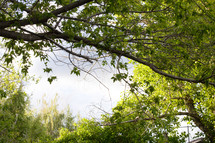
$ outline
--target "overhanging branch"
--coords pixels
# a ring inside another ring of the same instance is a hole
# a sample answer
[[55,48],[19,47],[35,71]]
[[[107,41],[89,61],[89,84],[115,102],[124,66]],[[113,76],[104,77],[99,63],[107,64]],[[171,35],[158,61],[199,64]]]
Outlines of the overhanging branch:
[[[205,83],[206,81],[201,80],[197,80],[186,78],[181,77],[170,74],[167,73],[160,70],[154,65],[153,64],[146,61],[143,61],[141,58],[133,56],[133,55],[127,52],[123,51],[121,51],[108,47],[95,43],[91,41],[86,38],[85,38],[78,36],[74,36],[74,39],[78,41],[83,41],[85,44],[93,46],[97,48],[98,49],[106,51],[119,56],[123,56],[133,60],[137,62],[147,66],[149,67],[155,72],[161,75],[165,75],[163,76],[183,81],[186,81],[192,83]],[[207,84],[213,85],[215,88],[215,83],[210,82]]]
[[69,11],[73,9],[81,6],[94,0],[80,0],[78,1],[77,1],[62,7],[53,11],[48,14],[45,14],[45,16],[42,12],[40,18],[36,17],[28,18],[22,20],[18,20],[4,21],[0,22],[0,29],[3,29],[9,27],[18,25],[21,26],[37,24],[47,22],[48,19],[54,16],[56,16],[62,13]]
[[41,38],[42,39],[48,40],[54,44],[54,45],[58,47],[64,51],[66,51],[66,52],[75,56],[80,57],[85,59],[91,63],[93,63],[92,59],[93,60],[97,61],[97,59],[89,57],[84,55],[78,54],[72,51],[67,49],[68,48],[65,48],[59,44],[57,43],[53,40],[48,37],[45,36],[47,35],[39,35],[30,31],[26,30],[22,28],[19,28],[22,30],[31,34],[32,35],[34,35]]
[[46,39],[42,37],[46,36],[47,37],[56,39],[57,38],[62,38],[62,39],[66,38],[67,36],[65,37],[65,35],[53,33],[53,32],[40,33],[36,34],[37,33],[33,34],[29,34],[19,33],[14,31],[10,31],[2,29],[0,29],[0,36],[7,38],[14,39],[12,40],[17,40],[32,41],[42,40]]
[[[55,31],[45,33],[41,33],[27,34],[19,33],[11,31],[4,30],[0,29],[0,36],[7,37],[5,38],[10,38],[15,40],[19,39],[19,40],[23,39],[25,41],[34,41],[47,39],[45,37],[52,39],[60,38],[65,40],[69,42],[73,42],[75,41],[80,42],[82,42],[81,41],[87,45],[92,46],[100,50],[109,52],[109,53],[118,55],[119,56],[123,56],[135,61],[141,64],[145,65],[149,67],[155,72],[166,77],[183,81],[186,81],[192,83],[204,83],[207,81],[200,79],[202,80],[197,80],[181,77],[166,73],[167,72],[162,71],[153,64],[149,62],[145,61],[140,57],[133,56],[132,54],[125,51],[116,50],[116,49],[105,46],[97,43],[97,42],[89,40],[89,39],[75,35],[74,35],[73,39],[74,41],[68,36],[64,33],[60,33],[60,32],[55,30]],[[210,85],[213,85],[215,88],[215,83],[211,82],[207,83]]]

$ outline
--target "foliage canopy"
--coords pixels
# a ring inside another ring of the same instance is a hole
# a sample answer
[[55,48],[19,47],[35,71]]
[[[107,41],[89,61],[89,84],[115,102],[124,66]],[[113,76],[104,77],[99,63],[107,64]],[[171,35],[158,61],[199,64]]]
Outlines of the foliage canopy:
[[[34,55],[40,57],[46,64],[48,59],[47,55],[49,52],[56,53],[60,50],[67,57],[67,61],[74,66],[72,73],[79,74],[79,70],[83,70],[87,63],[91,65],[94,62],[99,62],[105,65],[110,62],[104,57],[111,56],[112,58],[111,65],[116,67],[116,63],[122,63],[118,68],[126,69],[126,64],[122,62],[120,57],[125,57],[144,65],[148,66],[154,71],[160,74],[174,79],[196,83],[203,83],[215,86],[214,69],[215,69],[214,58],[214,43],[215,27],[214,23],[215,15],[214,9],[215,5],[213,0],[199,1],[201,0],[189,1],[179,0],[175,1],[167,0],[147,0],[143,1],[137,0],[81,0],[77,1],[69,0],[64,1],[60,0],[52,0],[36,1],[26,0],[22,1],[10,0],[1,0],[0,23],[0,36],[4,37],[6,43],[7,51],[5,54],[5,62],[10,63],[17,56],[21,56],[23,60],[23,72],[27,72],[27,70],[30,65],[30,51],[33,51]],[[43,71],[50,72],[50,67]],[[85,65],[81,66],[82,61]],[[54,76],[50,81],[56,78]]]

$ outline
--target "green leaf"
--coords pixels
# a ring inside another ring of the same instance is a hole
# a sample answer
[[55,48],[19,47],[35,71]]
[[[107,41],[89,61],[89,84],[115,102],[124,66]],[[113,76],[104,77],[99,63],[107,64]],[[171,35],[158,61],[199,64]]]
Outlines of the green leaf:
[[49,73],[53,70],[52,69],[47,67],[47,68],[42,69],[45,70],[43,71]]
[[53,81],[57,79],[57,77],[56,76],[52,76],[48,78],[48,82],[51,84]]
[[71,72],[71,74],[76,74],[74,75],[80,76],[80,70],[76,67],[75,66]]

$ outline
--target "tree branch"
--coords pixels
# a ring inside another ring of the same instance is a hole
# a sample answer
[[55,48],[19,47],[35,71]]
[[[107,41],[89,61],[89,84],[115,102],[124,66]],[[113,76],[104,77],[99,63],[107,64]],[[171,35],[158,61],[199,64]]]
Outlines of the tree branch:
[[52,32],[40,33],[36,34],[36,32],[34,36],[34,34],[29,34],[19,33],[14,31],[10,31],[2,29],[0,29],[0,36],[7,38],[13,39],[16,40],[32,41],[43,40],[45,39],[44,36],[51,38],[57,39],[55,38],[60,38],[65,39],[63,38],[67,38],[69,37],[63,34],[57,34]]
[[29,31],[22,28],[19,28],[22,30],[31,34],[32,35],[34,35],[43,39],[49,40],[51,42],[55,45],[60,48],[64,51],[66,51],[66,52],[75,56],[80,57],[85,59],[91,63],[93,63],[93,61],[92,60],[98,61],[97,60],[97,59],[89,57],[84,55],[78,54],[74,52],[71,50],[69,50],[65,48],[59,44],[57,43],[53,40],[48,37],[47,37],[44,35],[39,35],[35,33]]
[[[94,46],[96,48],[100,50],[106,51],[112,54],[115,54],[119,56],[123,56],[149,67],[155,72],[166,77],[183,81],[186,81],[192,83],[204,83],[207,81],[203,80],[197,80],[181,77],[170,74],[160,70],[160,69],[153,64],[149,62],[142,60],[142,58],[141,57],[137,57],[133,55],[130,53],[123,51],[114,49],[107,46],[102,45],[83,37],[77,36],[76,35],[73,37],[75,41],[79,42],[84,41],[82,42],[90,46]],[[29,41],[44,40],[46,36],[47,37],[50,39],[59,38],[63,39],[69,42],[73,42],[70,37],[65,34],[55,30],[56,31],[51,32],[34,34],[23,34],[11,31],[4,30],[0,29],[0,36],[17,40],[17,39],[21,40],[22,39],[25,41]],[[215,87],[215,83],[211,82],[207,83]]]
[[36,24],[47,22],[48,19],[54,16],[58,16],[57,15],[68,11],[81,6],[94,0],[80,0],[78,1],[77,1],[73,3],[67,5],[55,10],[48,14],[44,15],[43,14],[42,12],[41,15],[42,15],[39,19],[36,17],[28,18],[21,20],[4,21],[0,22],[0,29],[3,29],[9,27],[18,25],[21,26]]
[[83,22],[91,25],[101,26],[110,27],[123,30],[127,30],[127,29],[115,26],[112,25],[102,24],[97,23],[88,21],[89,20],[75,18],[66,16],[58,16],[58,17],[66,19],[70,19],[71,20]]
[[[146,61],[143,61],[141,58],[137,57],[134,56],[129,53],[125,52],[126,51],[121,51],[98,44],[91,41],[85,38],[77,36],[74,36],[74,39],[78,41],[83,41],[85,44],[93,46],[97,48],[98,49],[107,51],[113,54],[120,55],[118,56],[123,56],[133,60],[137,62],[147,66],[149,67],[155,72],[161,75],[165,75],[163,76],[183,81],[186,81],[192,83],[205,83],[206,81],[197,80],[186,78],[181,77],[170,74],[167,73],[160,70],[154,65],[153,64]],[[207,84],[213,85],[215,88],[215,83],[210,82]]]
[[79,7],[85,4],[94,1],[92,0],[81,0],[77,1],[62,7],[51,12],[53,14],[56,16],[59,14],[66,12],[73,9],[77,7]]
[[180,116],[184,115],[194,117],[196,117],[196,115],[192,113],[186,112],[176,112],[178,113],[170,114],[164,114],[159,116],[155,118],[140,118],[138,117],[132,120],[124,121],[120,123],[108,123],[100,125],[101,126],[110,126],[120,124],[130,123],[139,121],[140,120],[155,120],[159,118],[164,118],[170,116],[177,116],[178,114],[178,116],[182,115]]
[[196,126],[198,126],[200,130],[201,129],[206,135],[206,137],[207,135],[212,142],[214,136],[214,132],[213,130],[215,129],[213,124],[209,122],[207,122],[207,119],[205,120],[197,113],[195,108],[193,99],[188,95],[187,94],[185,99],[184,99],[186,107],[187,105],[188,112],[195,115],[196,116],[191,116],[192,119]]

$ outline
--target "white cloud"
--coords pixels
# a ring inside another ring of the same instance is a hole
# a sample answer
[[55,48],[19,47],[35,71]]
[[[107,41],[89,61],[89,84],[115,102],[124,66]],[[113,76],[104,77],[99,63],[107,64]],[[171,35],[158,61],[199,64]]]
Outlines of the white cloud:
[[39,102],[46,93],[45,99],[49,102],[54,98],[57,93],[60,96],[58,101],[60,109],[64,109],[69,105],[74,115],[78,113],[82,116],[87,117],[88,115],[99,116],[99,110],[90,105],[96,105],[100,107],[109,112],[111,109],[111,105],[115,105],[117,101],[119,101],[120,97],[120,93],[124,90],[124,86],[120,83],[113,83],[111,79],[111,73],[106,73],[98,72],[100,78],[102,83],[104,83],[106,87],[105,87],[89,75],[85,75],[78,77],[74,75],[70,75],[70,71],[68,67],[64,65],[65,66],[55,66],[52,62],[53,73],[58,79],[51,84],[47,81],[48,75],[44,73],[42,68],[43,64],[37,59],[33,59],[33,66],[30,70],[30,75],[36,75],[37,77],[41,76],[42,78],[38,84],[31,82],[26,88],[26,92],[32,95],[31,98],[32,108],[39,108],[41,104]]

